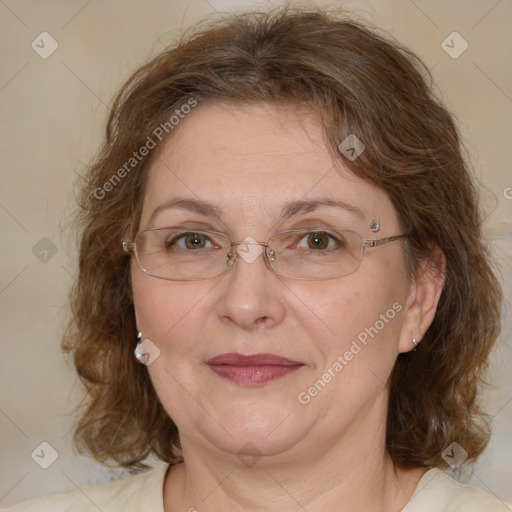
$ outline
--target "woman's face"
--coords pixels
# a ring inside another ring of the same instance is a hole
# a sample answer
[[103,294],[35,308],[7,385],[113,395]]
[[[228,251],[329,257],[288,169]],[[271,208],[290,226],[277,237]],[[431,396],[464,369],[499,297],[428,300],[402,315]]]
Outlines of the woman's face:
[[[178,427],[184,448],[192,444],[235,454],[274,454],[326,447],[351,432],[384,427],[387,403],[386,384],[398,353],[414,348],[408,314],[413,286],[407,279],[402,239],[367,250],[358,271],[344,277],[321,281],[302,281],[278,277],[267,268],[262,253],[255,260],[238,256],[235,266],[226,274],[200,281],[170,281],[147,275],[139,269],[134,258],[131,270],[138,330],[161,351],[148,370],[161,402]],[[364,238],[378,238],[400,234],[397,216],[385,193],[349,172],[340,161],[334,163],[323,140],[321,124],[313,114],[290,108],[261,105],[248,107],[206,104],[198,106],[182,122],[173,139],[163,143],[151,164],[139,230],[171,226],[224,232],[235,242],[249,237],[265,243],[272,234],[288,229],[324,226],[343,227],[358,233]],[[241,368],[236,356],[220,358],[224,365],[206,363],[223,354],[253,355],[262,354],[284,358],[294,362],[294,368],[252,360],[252,367]],[[370,221],[380,221],[380,232],[371,232]],[[169,202],[178,198],[189,202],[166,207]],[[214,207],[218,217],[204,207],[204,202]]]

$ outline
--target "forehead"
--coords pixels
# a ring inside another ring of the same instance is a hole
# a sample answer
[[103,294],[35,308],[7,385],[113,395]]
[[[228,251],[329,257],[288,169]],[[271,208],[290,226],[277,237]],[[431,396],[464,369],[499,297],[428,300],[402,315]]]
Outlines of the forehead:
[[337,208],[343,219],[353,218],[358,227],[368,226],[372,218],[378,218],[383,225],[396,226],[397,222],[394,210],[386,194],[375,186],[357,177],[342,164],[341,159],[334,162],[325,142],[322,125],[312,111],[288,106],[263,105],[243,106],[207,103],[197,107],[182,121],[172,137],[162,142],[149,169],[141,222],[141,227],[146,228],[156,209],[179,197],[217,205],[225,223],[245,223],[249,226],[272,224],[282,213],[285,206],[298,201],[306,202],[321,199],[334,202],[342,202],[361,211],[362,215],[356,216]]

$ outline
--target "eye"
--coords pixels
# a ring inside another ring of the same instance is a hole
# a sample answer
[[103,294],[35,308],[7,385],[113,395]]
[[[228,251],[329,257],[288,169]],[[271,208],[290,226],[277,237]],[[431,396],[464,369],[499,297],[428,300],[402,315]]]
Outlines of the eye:
[[181,233],[173,237],[169,240],[166,240],[166,247],[168,248],[172,246],[175,246],[181,249],[192,250],[210,248],[214,247],[213,243],[207,235],[203,233],[185,232],[187,233]]
[[297,248],[304,249],[319,250],[332,249],[335,245],[341,246],[345,245],[332,235],[326,232],[311,232],[305,234],[298,243]]

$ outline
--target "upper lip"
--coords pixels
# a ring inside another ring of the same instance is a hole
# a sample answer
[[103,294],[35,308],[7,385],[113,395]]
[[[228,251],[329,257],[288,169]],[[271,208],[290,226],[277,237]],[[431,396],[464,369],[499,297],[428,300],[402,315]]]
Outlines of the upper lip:
[[220,354],[206,361],[206,364],[215,365],[246,366],[261,366],[265,365],[286,366],[293,366],[302,365],[302,363],[283,357],[273,354],[262,353],[251,355],[244,355],[236,353],[223,353],[225,354]]

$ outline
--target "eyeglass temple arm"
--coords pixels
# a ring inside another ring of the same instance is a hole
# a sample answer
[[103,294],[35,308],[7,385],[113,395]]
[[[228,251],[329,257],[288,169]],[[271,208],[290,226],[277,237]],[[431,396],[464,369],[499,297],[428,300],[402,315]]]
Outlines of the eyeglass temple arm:
[[402,235],[398,235],[387,237],[386,237],[379,239],[367,239],[363,240],[363,244],[368,247],[375,247],[395,240],[403,237],[407,237],[409,235],[405,234],[400,234]]
[[132,253],[134,252],[135,244],[136,243],[132,242],[123,241],[122,244],[123,251],[126,253]]

